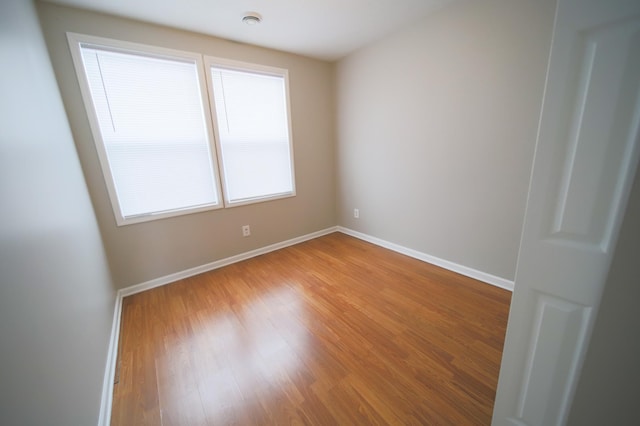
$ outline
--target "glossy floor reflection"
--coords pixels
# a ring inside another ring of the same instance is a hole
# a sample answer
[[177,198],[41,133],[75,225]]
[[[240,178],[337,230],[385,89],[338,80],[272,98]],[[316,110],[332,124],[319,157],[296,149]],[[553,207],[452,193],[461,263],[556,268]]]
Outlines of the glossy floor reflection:
[[119,382],[114,388],[112,425],[339,424],[489,424],[494,397],[511,293],[340,234],[336,233],[126,298],[123,305]]

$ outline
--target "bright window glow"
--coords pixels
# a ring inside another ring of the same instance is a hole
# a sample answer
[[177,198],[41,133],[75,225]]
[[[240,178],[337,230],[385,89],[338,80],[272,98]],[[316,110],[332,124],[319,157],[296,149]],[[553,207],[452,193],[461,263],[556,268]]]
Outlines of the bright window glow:
[[294,190],[290,143],[286,86],[285,76],[221,67],[213,65],[210,69],[217,124],[216,128],[220,145],[226,200],[231,204],[268,197],[275,197],[292,195]]
[[287,70],[206,57],[200,54],[160,48],[77,34],[67,33],[77,75],[117,224],[123,225],[212,209],[294,196],[295,186],[288,97],[288,75]]
[[122,217],[126,219],[132,217],[206,206],[213,206],[219,203],[213,170],[201,95],[195,62],[146,56],[81,45],[82,57],[104,149]]

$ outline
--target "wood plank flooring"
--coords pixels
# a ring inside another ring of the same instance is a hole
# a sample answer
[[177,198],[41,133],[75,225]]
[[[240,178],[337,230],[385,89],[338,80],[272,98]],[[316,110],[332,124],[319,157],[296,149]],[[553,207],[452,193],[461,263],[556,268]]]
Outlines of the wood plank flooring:
[[125,298],[120,341],[120,375],[113,394],[112,425],[274,425],[297,424],[328,425],[379,424],[490,425],[511,293],[338,233],[329,235]]

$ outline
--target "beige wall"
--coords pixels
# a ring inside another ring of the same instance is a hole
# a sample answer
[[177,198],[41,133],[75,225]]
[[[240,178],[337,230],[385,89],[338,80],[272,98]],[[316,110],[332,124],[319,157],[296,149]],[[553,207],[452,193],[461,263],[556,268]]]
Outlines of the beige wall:
[[[338,219],[339,224],[431,255],[507,279],[514,277],[553,23],[555,0],[473,0],[454,3],[415,25],[353,54],[337,63],[337,137]],[[360,220],[353,219],[353,208],[360,208]]]
[[601,302],[593,332],[569,417],[568,425],[585,426],[614,425],[640,425],[640,412],[638,408],[638,387],[640,383],[640,311],[638,304],[640,297],[640,170],[637,170],[635,179]]
[[111,283],[104,250],[89,197],[35,11],[31,2],[20,0],[3,0],[0,4],[0,142],[0,312],[0,424],[5,425],[93,425],[97,423],[115,300],[115,290]]
[[[37,3],[38,10],[52,60],[108,255],[113,276],[118,287],[125,287],[316,231],[335,225],[334,140],[334,88],[332,64],[286,53],[233,42],[193,33],[45,3]],[[72,63],[65,35],[67,31],[82,33],[171,48],[200,52],[210,55],[289,69],[297,197],[165,219],[117,228],[107,193]],[[251,225],[252,237],[242,238],[240,227],[245,224]]]

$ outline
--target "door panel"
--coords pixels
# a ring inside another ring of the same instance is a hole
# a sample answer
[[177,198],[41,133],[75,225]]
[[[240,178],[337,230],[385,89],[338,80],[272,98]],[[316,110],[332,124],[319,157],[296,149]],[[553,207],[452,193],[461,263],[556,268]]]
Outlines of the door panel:
[[493,418],[493,425],[560,425],[565,423],[599,303],[633,176],[638,163],[640,115],[640,2],[625,0],[559,0],[526,213],[520,249],[513,296]]
[[561,175],[551,234],[552,239],[589,245],[606,253],[610,245],[611,233],[628,171],[640,114],[640,105],[638,101],[638,81],[640,58],[640,19],[629,22],[619,22],[579,34],[576,40],[580,53],[575,72],[575,91],[567,100],[567,109],[572,115],[566,123],[560,123],[559,136],[566,141],[567,149]]
[[569,386],[573,381],[576,370],[575,360],[579,357],[579,351],[582,347],[592,310],[588,307],[563,300],[554,296],[535,292],[536,305],[529,351],[529,358],[525,368],[525,374],[518,404],[517,417],[529,425],[548,425],[555,424],[554,420],[567,410],[571,390]]

